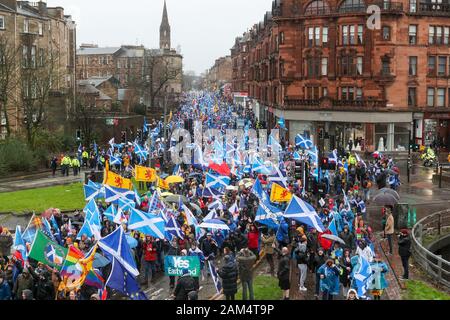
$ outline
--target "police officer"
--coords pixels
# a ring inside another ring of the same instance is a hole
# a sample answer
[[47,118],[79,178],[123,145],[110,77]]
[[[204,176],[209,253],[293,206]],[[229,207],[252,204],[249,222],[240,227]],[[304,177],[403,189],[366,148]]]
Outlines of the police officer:
[[82,159],[83,167],[87,168],[88,166],[89,154],[86,150],[85,148],[84,151],[82,153]]
[[79,159],[76,157],[74,157],[71,161],[71,166],[73,169],[74,176],[77,176],[79,172],[81,165]]
[[69,166],[71,165],[71,161],[69,156],[65,155],[64,155],[61,163],[62,173],[63,176],[69,176]]

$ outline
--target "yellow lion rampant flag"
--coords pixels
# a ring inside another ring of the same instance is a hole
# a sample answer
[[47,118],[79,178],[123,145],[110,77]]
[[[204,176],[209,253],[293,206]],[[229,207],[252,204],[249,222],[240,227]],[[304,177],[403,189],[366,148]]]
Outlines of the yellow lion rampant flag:
[[168,182],[163,179],[158,176],[157,178],[158,180],[158,187],[165,190],[169,190],[170,188]]
[[134,171],[135,180],[139,182],[155,182],[157,178],[156,171],[155,169],[136,165]]
[[292,198],[292,193],[278,184],[273,182],[270,197],[270,201],[273,202],[289,202]]
[[104,173],[104,179],[103,184],[105,184],[116,188],[132,190],[133,189],[133,185],[131,179],[127,179],[120,176],[120,175],[108,170],[108,168],[105,168]]

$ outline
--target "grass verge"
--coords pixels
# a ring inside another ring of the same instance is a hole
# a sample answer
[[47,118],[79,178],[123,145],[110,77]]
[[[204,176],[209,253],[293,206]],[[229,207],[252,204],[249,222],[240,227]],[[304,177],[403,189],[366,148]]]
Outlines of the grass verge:
[[57,208],[63,210],[71,210],[80,209],[85,206],[83,188],[81,183],[77,183],[73,184],[50,187],[26,190],[4,193],[0,193],[0,212],[12,212],[19,213],[35,211],[37,213],[41,213],[47,209],[52,208]]
[[403,295],[403,300],[450,300],[450,295],[444,292],[438,290],[432,286],[422,281],[416,280],[411,280],[407,282],[407,287],[406,291]]
[[[282,292],[278,285],[278,278],[264,275],[256,276],[253,281],[253,285],[255,300],[280,300],[282,297]],[[237,294],[236,297],[237,300],[242,300],[242,285],[241,285]]]

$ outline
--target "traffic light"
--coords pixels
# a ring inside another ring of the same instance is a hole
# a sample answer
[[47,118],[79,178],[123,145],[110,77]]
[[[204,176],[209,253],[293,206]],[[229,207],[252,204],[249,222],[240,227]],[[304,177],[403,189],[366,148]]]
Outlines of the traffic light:
[[324,139],[324,131],[321,129],[320,128],[319,135],[319,139],[322,140]]
[[321,169],[324,170],[329,170],[329,164],[330,166],[329,158],[322,158],[321,161]]
[[296,160],[298,161],[295,161],[295,166],[294,175],[296,180],[301,179],[303,179],[303,163],[304,162]]

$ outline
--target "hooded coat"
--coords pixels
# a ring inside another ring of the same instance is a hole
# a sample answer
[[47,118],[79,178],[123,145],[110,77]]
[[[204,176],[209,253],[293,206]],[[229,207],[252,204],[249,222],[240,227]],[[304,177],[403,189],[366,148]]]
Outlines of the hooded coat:
[[385,277],[385,273],[389,272],[389,268],[387,266],[384,262],[378,262],[374,261],[376,262],[371,263],[372,273],[372,275],[368,282],[368,289],[371,290],[382,290],[387,288],[388,287],[388,283]]
[[339,294],[340,284],[339,279],[340,271],[336,266],[334,267],[330,267],[326,264],[323,264],[317,271],[319,275],[324,275],[324,279],[320,279],[320,290],[323,292],[327,292],[332,295],[337,295]]
[[237,266],[235,262],[230,260],[231,261],[226,262],[224,266],[218,271],[218,274],[222,280],[223,292],[226,295],[235,295],[237,292],[237,287],[238,271]]

